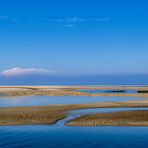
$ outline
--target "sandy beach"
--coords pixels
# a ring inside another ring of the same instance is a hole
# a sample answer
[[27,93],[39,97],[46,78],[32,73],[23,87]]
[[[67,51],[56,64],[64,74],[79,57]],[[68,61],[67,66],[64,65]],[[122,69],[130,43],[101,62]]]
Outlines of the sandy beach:
[[85,92],[78,92],[78,90],[130,90],[143,91],[147,91],[148,89],[148,87],[146,86],[0,86],[0,96],[126,96],[133,97],[131,96],[144,97],[148,97],[148,93],[131,93],[133,94],[127,93],[99,93],[93,94]]

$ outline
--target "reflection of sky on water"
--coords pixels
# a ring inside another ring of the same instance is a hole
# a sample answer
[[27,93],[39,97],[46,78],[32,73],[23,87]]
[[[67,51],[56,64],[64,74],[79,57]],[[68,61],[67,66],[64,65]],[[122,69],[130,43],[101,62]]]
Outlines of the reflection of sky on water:
[[123,101],[136,100],[141,98],[135,97],[89,97],[71,96],[30,96],[28,97],[22,97],[4,98],[0,98],[0,107],[8,107],[25,106],[39,106],[51,104],[82,104],[87,103],[104,102],[116,102]]

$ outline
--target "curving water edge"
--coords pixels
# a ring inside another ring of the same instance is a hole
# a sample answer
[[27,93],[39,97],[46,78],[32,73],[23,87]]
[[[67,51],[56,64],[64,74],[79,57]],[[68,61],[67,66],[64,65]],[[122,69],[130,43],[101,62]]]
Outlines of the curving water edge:
[[105,108],[98,108],[96,109],[88,109],[76,110],[68,112],[68,117],[64,119],[59,121],[55,124],[51,125],[37,125],[15,126],[6,126],[0,127],[0,148],[21,148],[19,147],[26,148],[28,147],[33,148],[42,148],[40,147],[55,148],[61,147],[64,148],[75,148],[75,147],[79,148],[83,147],[88,148],[96,147],[107,148],[124,147],[129,148],[147,148],[148,142],[148,127],[120,127],[116,126],[116,127],[111,126],[101,127],[83,127],[65,126],[65,122],[66,123],[70,120],[78,117],[82,115],[87,114],[102,112],[112,112],[116,111],[135,110],[144,110],[148,108],[109,108],[111,109]]
[[66,126],[65,124],[72,120],[81,116],[84,115],[92,114],[97,113],[106,113],[110,112],[125,111],[140,110],[148,110],[148,108],[97,108],[93,109],[83,109],[71,111],[67,112],[67,115],[69,115],[65,118],[61,120],[60,120],[51,126],[56,126],[61,127]]

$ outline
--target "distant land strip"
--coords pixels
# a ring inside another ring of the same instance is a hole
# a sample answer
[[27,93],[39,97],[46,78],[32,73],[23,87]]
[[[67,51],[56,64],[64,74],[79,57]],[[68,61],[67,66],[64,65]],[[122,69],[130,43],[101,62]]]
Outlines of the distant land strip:
[[[118,96],[141,97],[148,97],[148,87],[146,86],[0,86],[0,97],[9,96]],[[80,91],[78,90],[111,90],[115,92],[113,93],[109,92],[109,91],[106,93],[91,93]],[[121,92],[125,90],[134,90],[138,92],[130,93],[123,93]]]

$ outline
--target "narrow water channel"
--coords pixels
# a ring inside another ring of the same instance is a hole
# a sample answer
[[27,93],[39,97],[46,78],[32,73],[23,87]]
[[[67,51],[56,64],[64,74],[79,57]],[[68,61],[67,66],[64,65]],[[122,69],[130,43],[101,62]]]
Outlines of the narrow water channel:
[[65,124],[69,122],[69,121],[79,117],[83,115],[93,114],[98,113],[105,113],[110,112],[125,111],[140,110],[148,110],[148,108],[97,108],[93,109],[85,109],[70,111],[66,114],[69,115],[64,119],[60,120],[56,123],[51,126],[56,126],[61,127],[65,126]]

